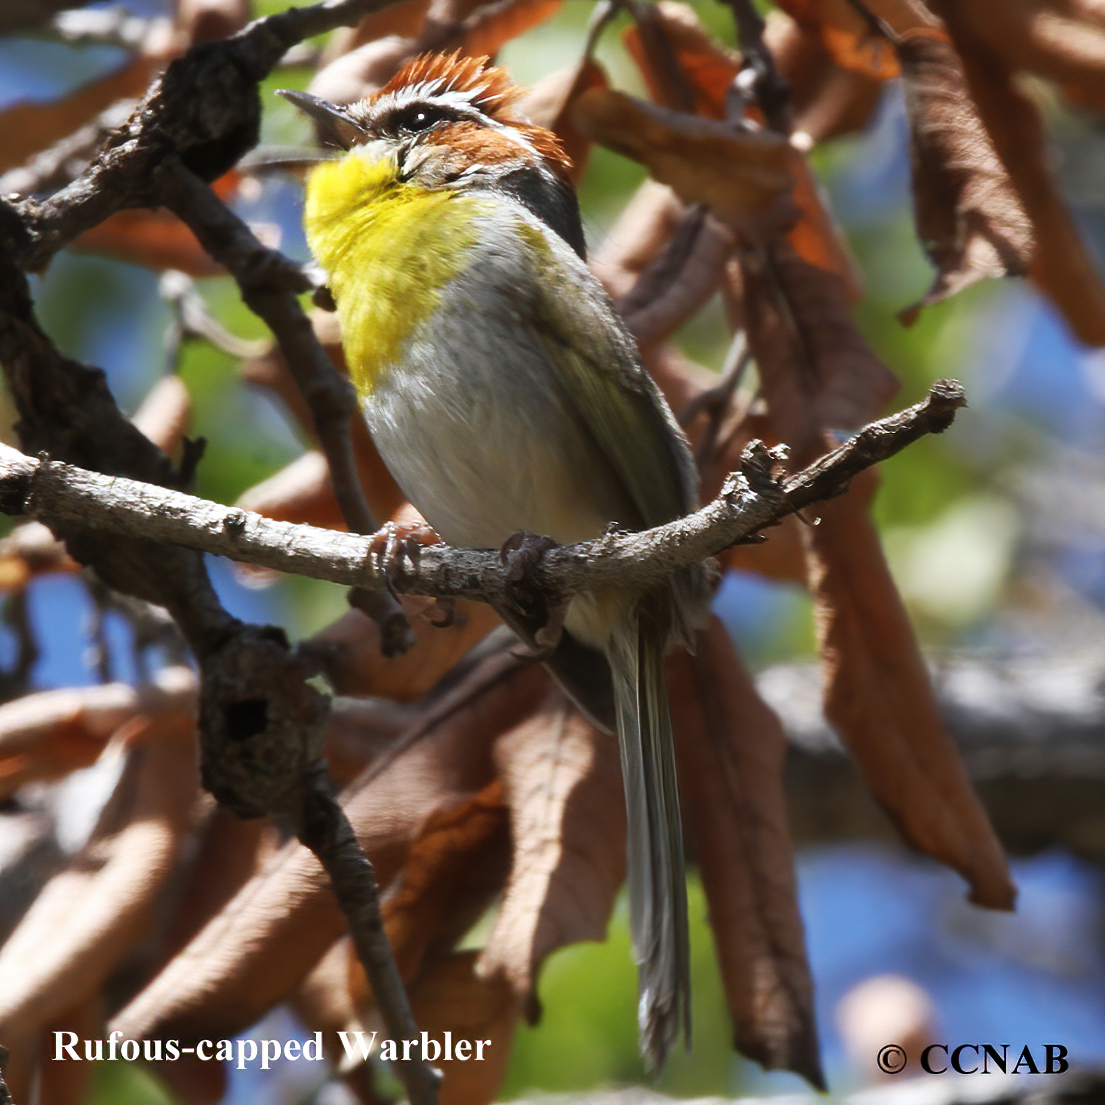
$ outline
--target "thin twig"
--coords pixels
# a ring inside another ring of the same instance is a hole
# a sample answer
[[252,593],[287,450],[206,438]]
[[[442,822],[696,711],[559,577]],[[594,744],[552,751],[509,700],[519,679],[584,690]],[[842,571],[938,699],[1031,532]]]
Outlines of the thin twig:
[[166,357],[169,372],[175,369],[181,345],[188,339],[202,339],[233,358],[259,357],[267,352],[271,344],[267,339],[253,340],[241,338],[227,329],[213,315],[191,276],[178,270],[167,269],[159,279],[159,295],[171,310],[171,321],[165,341]]
[[700,310],[702,306],[716,291],[733,247],[732,235],[699,204],[688,210],[663,247],[642,271],[633,285],[617,302],[616,308],[628,328],[641,346],[649,345],[666,337]]
[[751,84],[751,91],[768,127],[783,134],[790,134],[793,128],[790,107],[790,84],[778,71],[773,56],[764,41],[765,22],[751,0],[724,0],[732,10],[736,24],[742,55],[754,75]]
[[[325,764],[321,763],[320,768],[306,784],[303,809],[298,821],[298,837],[319,859],[328,875],[350,924],[350,931],[360,960],[365,967],[374,998],[382,1013],[389,1036],[393,1039],[413,1040],[418,1038],[418,1030],[400,974],[391,953],[379,905],[379,892],[372,866],[356,838],[345,812],[334,798],[327,780]],[[398,1064],[413,1105],[436,1105],[436,1089],[441,1079],[440,1073],[426,1063],[416,1059]]]
[[618,12],[619,4],[613,0],[599,0],[592,11],[588,24],[587,35],[584,47],[583,56],[588,60],[592,60],[595,51],[605,29],[612,21]]
[[[78,517],[85,526],[105,532],[177,544],[267,567],[348,585],[384,589],[390,581],[399,592],[439,597],[450,596],[497,602],[508,602],[510,582],[498,551],[461,550],[439,545],[420,548],[417,561],[382,566],[375,561],[372,538],[282,522],[159,487],[105,476],[66,465],[31,458],[0,445],[0,510],[64,523]],[[698,562],[735,543],[748,540],[787,515],[842,492],[855,474],[899,451],[922,435],[946,430],[965,401],[961,384],[938,380],[925,401],[867,427],[804,470],[780,482],[775,473],[783,456],[755,441],[745,449],[740,472],[731,474],[718,498],[692,515],[642,533],[609,533],[594,541],[550,548],[533,568],[532,583],[552,597],[606,586],[647,587],[677,569]]]
[[89,638],[87,666],[94,667],[100,683],[105,685],[114,681],[114,675],[111,650],[106,634],[106,615],[108,607],[105,597],[108,589],[93,583],[86,588],[92,603],[92,609],[89,616],[87,633]]
[[734,406],[733,399],[752,359],[745,330],[739,330],[732,339],[717,384],[694,397],[679,414],[678,422],[686,430],[699,413],[706,412],[708,421],[695,450],[695,460],[699,471],[705,471],[719,449],[726,443],[720,440],[722,425],[727,422],[731,429],[725,436],[727,441],[735,431],[743,425],[755,396],[754,391],[740,407]]
[[739,385],[750,360],[746,331],[738,330],[732,338],[716,385],[699,393],[688,402],[679,413],[678,422],[685,430],[701,412],[720,412],[727,408],[732,395]]
[[641,3],[637,0],[620,0],[621,6],[627,10],[636,23],[641,44],[647,53],[655,76],[663,84],[663,99],[667,101],[666,106],[678,111],[695,114],[696,91],[688,80],[662,21],[654,5]]

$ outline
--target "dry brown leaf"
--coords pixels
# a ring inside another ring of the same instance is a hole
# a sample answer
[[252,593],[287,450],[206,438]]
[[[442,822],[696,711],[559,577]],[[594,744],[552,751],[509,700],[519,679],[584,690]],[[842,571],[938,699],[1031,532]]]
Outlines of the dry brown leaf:
[[780,73],[789,83],[791,92],[789,103],[796,131],[807,134],[814,143],[865,129],[882,95],[884,82],[868,75],[839,67],[825,47],[818,29],[799,24],[783,11],[777,9],[769,13],[763,40],[774,57]]
[[354,1002],[350,986],[360,969],[352,939],[347,935],[336,941],[317,963],[291,998],[290,1003],[300,1021],[312,1031],[323,1031],[325,1054],[337,1057],[347,1085],[356,1100],[371,1105],[378,1105],[380,1097],[375,1081],[375,1070],[371,1064],[360,1063],[350,1068],[339,1033],[367,1031],[361,1018],[366,1011]]
[[[420,30],[431,7],[431,0],[400,0],[400,2],[366,16],[358,25],[356,29],[360,42],[366,42],[393,35],[411,37]],[[328,41],[327,50],[332,45]]]
[[615,299],[615,307],[645,354],[701,309],[723,279],[725,261],[733,247],[733,233],[716,220],[682,203],[668,186],[646,179],[631,199],[591,263],[592,270]]
[[[1105,11],[1098,0],[960,0],[954,22],[1002,61],[1003,66],[1011,70],[1027,70],[1049,78],[1074,92],[1080,101],[1099,110],[1105,110]],[[940,5],[935,6],[947,18]]]
[[390,36],[373,41],[354,35],[342,40],[333,57],[328,51],[325,63],[309,84],[309,92],[333,103],[346,104],[359,100],[379,89],[411,58],[426,51],[449,52],[458,49],[469,55],[494,57],[506,43],[554,15],[561,5],[563,0],[480,0],[474,3],[440,2],[434,4],[419,33],[411,37]]
[[[662,0],[643,9],[644,18],[626,29],[623,38],[641,73],[654,100],[667,106],[718,120],[728,117],[727,94],[741,66],[740,54],[718,42],[702,26],[693,8],[673,0]],[[675,90],[670,89],[671,77],[667,70],[666,57],[673,57],[679,69],[679,80]],[[648,31],[653,27],[661,33],[666,46],[657,50]],[[691,94],[687,103],[685,91],[688,87]]]
[[805,529],[809,547],[810,589],[815,598],[816,622],[826,680],[825,713],[851,751],[869,788],[892,816],[909,843],[958,871],[971,886],[970,900],[993,908],[1012,909],[1015,897],[1002,848],[968,778],[958,750],[943,726],[929,677],[907,615],[886,564],[868,509],[876,481],[872,473],[863,473],[844,496],[822,506],[820,524]]
[[1079,340],[1090,345],[1105,345],[1105,287],[1050,171],[1047,141],[1038,107],[1016,85],[1006,63],[976,33],[963,5],[941,1],[935,6],[945,20],[962,61],[968,87],[995,148],[1014,185],[1035,232],[1036,240],[1047,245],[1037,251],[1030,270],[1033,280],[1056,305]]
[[[879,29],[849,0],[779,0],[779,6],[800,24],[817,30],[834,61],[843,68],[877,80],[886,80],[899,75],[898,62],[893,49]],[[870,14],[886,23],[891,29],[899,34],[909,29],[931,25],[932,19],[922,6],[907,0],[866,0],[865,7]]]
[[[221,275],[225,270],[208,255],[187,225],[166,209],[160,208],[118,211],[77,237],[70,245],[75,250],[100,254],[156,270],[176,269],[194,277]],[[234,168],[213,182],[211,189],[228,204],[236,194],[241,182],[241,174]]]
[[9,751],[0,753],[0,799],[7,799],[27,783],[61,778],[73,771],[94,764],[104,749],[107,738],[99,739],[80,724],[64,721],[54,726],[37,741],[33,751]]
[[602,940],[625,869],[625,810],[616,740],[596,730],[571,708],[557,690],[520,726],[502,736],[495,746],[495,763],[509,804],[514,853],[510,876],[496,922],[478,963],[481,977],[505,979],[522,1009],[536,1013],[533,983],[544,959],[560,946],[584,940]]
[[[702,28],[693,9],[670,0],[645,8],[643,17],[627,29],[624,36],[654,100],[665,106],[720,120],[728,116],[726,97],[742,65],[739,54],[719,44]],[[788,233],[788,241],[806,260],[839,273],[845,281],[850,302],[860,299],[861,291],[855,265],[805,159],[797,149],[791,149],[789,166],[795,185],[794,198],[801,216]]]
[[[433,813],[414,840],[399,875],[382,904],[385,927],[400,975],[408,984],[420,974],[426,961],[447,954],[487,909],[504,884],[510,859],[509,821],[499,781],[495,779],[475,795]],[[298,993],[299,1009],[312,1011],[323,1018],[317,1026],[331,1032],[353,1026],[374,999],[362,965],[351,953],[351,945],[344,941],[332,947]],[[323,979],[331,983],[340,963],[348,973],[340,982],[341,994],[336,1000],[317,993]]]
[[432,22],[453,26],[475,15],[483,9],[514,6],[519,0],[434,0],[430,13]]
[[578,184],[585,170],[592,142],[579,132],[572,119],[572,113],[576,100],[585,92],[593,88],[607,88],[609,83],[604,68],[585,55],[572,69],[550,74],[528,89],[520,105],[521,112],[536,124],[556,133],[572,163],[572,180]]
[[812,265],[828,270],[840,277],[845,300],[850,305],[857,304],[864,294],[855,259],[831,210],[828,196],[820,186],[805,156],[797,150],[792,150],[792,171],[795,184],[795,201],[800,212],[799,219],[787,233],[787,240],[797,255]]
[[[112,1026],[131,1038],[175,1036],[188,1039],[238,1033],[295,992],[316,964],[345,930],[345,922],[320,865],[306,849],[294,842],[286,846],[116,1018]],[[342,796],[346,812],[375,869],[380,886],[386,888],[401,871],[411,843],[432,815],[479,792],[492,778],[491,748],[496,735],[518,724],[547,692],[548,681],[543,669],[500,653],[490,658],[430,709],[419,737],[376,764]]]
[[[772,436],[760,417],[744,414],[730,403],[723,414],[714,449],[704,460],[700,457],[700,447],[709,414],[704,408],[684,429],[699,460],[700,502],[708,502],[718,494],[725,478],[740,467],[741,452],[752,438],[766,439]],[[804,584],[806,577],[805,551],[799,529],[802,523],[792,516],[767,531],[768,541],[760,544],[738,545],[723,551],[717,558],[722,567],[754,572],[768,578]],[[688,406],[719,383],[717,374],[687,360],[674,346],[661,344],[643,351],[644,363],[672,409],[681,421]]]
[[362,698],[338,697],[333,700],[327,725],[324,751],[329,767],[329,777],[336,787],[342,788],[349,784],[370,764],[394,745],[401,736],[418,723],[418,709],[412,705],[396,703],[382,697]]
[[733,1019],[736,1048],[769,1069],[786,1068],[801,1074],[815,1086],[823,1087],[813,1005],[813,985],[806,956],[782,779],[786,742],[780,721],[760,697],[737,655],[727,630],[716,616],[698,637],[695,657],[682,652],[670,658],[668,669],[684,817],[693,835],[729,1009]]
[[23,1090],[24,1074],[23,1070],[4,1070],[9,1091],[20,1101],[35,1099],[55,1105],[84,1105],[88,1101],[94,1069],[93,1064],[86,1062],[51,1062],[55,1046],[54,1031],[67,1031],[75,1033],[78,1039],[103,1039],[104,1011],[100,995],[96,994],[71,1008],[67,1009],[42,1032],[38,1047],[37,1079],[33,1092],[29,1085]]
[[678,112],[709,115],[697,110],[695,90],[684,75],[656,4],[637,5],[633,13],[635,21],[622,32],[623,43],[635,63],[653,102]]
[[164,963],[176,954],[214,917],[225,907],[247,881],[260,871],[265,861],[273,855],[282,842],[275,827],[264,819],[241,819],[217,805],[201,829],[192,860],[188,880],[159,949],[159,955]]
[[325,456],[320,452],[311,450],[306,452],[271,476],[242,493],[235,505],[242,509],[258,513],[272,519],[336,529],[345,529],[345,524],[333,490],[328,463]]
[[[402,978],[408,982],[419,974],[426,959],[449,951],[487,909],[504,885],[510,863],[510,823],[500,782],[495,779],[475,795],[451,807],[437,810],[427,821],[411,847],[399,877],[389,892],[383,906],[386,931]],[[358,963],[353,970],[359,981],[352,988],[354,994],[368,995],[368,982]]]
[[53,572],[77,572],[81,567],[70,558],[64,544],[56,539],[52,533],[44,524],[36,522],[26,522],[15,527],[9,535],[0,541],[0,590],[17,590],[25,586],[35,575]]
[[647,178],[630,199],[600,247],[591,254],[590,263],[592,270],[615,300],[628,293],[642,273],[657,256],[680,224],[687,209],[670,188]]
[[737,241],[729,228],[701,210],[690,212],[664,250],[644,272],[626,296],[617,301],[615,306],[627,328],[642,350],[669,339],[682,326],[701,312],[703,304],[710,300],[723,280],[727,263]]
[[897,76],[899,71],[894,52],[886,40],[848,0],[779,0],[779,7],[799,23],[816,30],[821,37],[823,43],[837,65],[877,80],[886,80]]
[[314,74],[308,86],[309,93],[332,103],[347,104],[357,102],[381,88],[404,64],[419,53],[418,38],[391,36],[360,44],[330,60]]
[[765,578],[790,583],[804,584],[806,577],[806,567],[802,534],[803,523],[791,516],[777,526],[767,531],[768,541],[759,544],[739,545],[731,547],[720,554],[718,560],[722,568],[755,573]]
[[444,1075],[439,1092],[440,1105],[487,1105],[496,1099],[507,1071],[517,1019],[517,1007],[508,986],[500,980],[483,978],[476,969],[477,954],[473,952],[460,952],[437,959],[428,965],[410,989],[412,1011],[421,1029],[433,1039],[443,1042],[448,1031],[454,1041],[489,1041],[482,1050],[483,1060],[477,1062],[475,1048],[467,1060],[441,1058],[435,1062]]
[[141,743],[133,743],[128,751],[126,767],[92,837],[70,866],[50,880],[0,952],[0,1036],[13,1051],[32,1047],[41,1030],[73,1006],[92,998],[127,953],[147,934],[158,895],[176,864],[200,794],[193,725],[153,718]]
[[896,43],[911,130],[910,147],[915,217],[918,237],[938,272],[931,288],[920,302],[898,315],[907,326],[915,320],[922,306],[936,303],[983,278],[1026,274],[1034,251],[1033,229],[1009,178],[973,106],[957,56],[942,31],[916,30],[901,35]]
[[793,222],[796,213],[793,206],[789,143],[781,136],[764,130],[738,129],[725,123],[684,114],[636,100],[617,91],[593,89],[579,98],[573,115],[577,126],[587,136],[646,165],[655,179],[672,187],[686,203],[705,203],[716,217],[748,237],[766,237]]
[[662,0],[655,4],[637,6],[634,22],[623,31],[623,42],[637,66],[653,101],[671,109],[716,119],[727,118],[726,94],[741,65],[740,54],[719,43],[702,27],[694,10],[687,5],[673,0]]
[[430,7],[430,0],[401,0],[381,10],[368,15],[355,27],[338,29],[330,35],[323,50],[319,65],[320,70],[338,58],[365,44],[386,38],[412,38],[419,33]]
[[[507,1070],[518,1013],[513,996],[503,979],[485,979],[476,972],[477,952],[465,951],[432,958],[408,988],[414,1017],[422,1032],[442,1046],[442,1053],[433,1063],[444,1075],[439,1091],[439,1105],[487,1105],[496,1098]],[[343,1054],[337,1032],[363,1030],[362,1013],[350,1003],[346,973],[353,959],[351,943],[345,939],[334,946],[312,974],[295,1004],[305,1024],[323,1029],[331,1039],[330,1053]],[[345,1074],[348,1084],[360,1101],[379,1101],[371,1067],[360,1065]],[[467,1060],[443,1057],[447,1032],[453,1041],[486,1041],[477,1060],[474,1045]]]
[[315,965],[291,998],[291,1004],[302,1023],[314,1031],[322,1030],[326,1039],[326,1052],[332,1055],[342,1054],[338,1032],[359,1026],[361,1012],[354,1003],[350,987],[356,955],[351,937],[344,935],[333,943]]
[[401,600],[415,635],[415,643],[403,656],[387,657],[381,653],[379,625],[359,611],[351,611],[300,645],[301,650],[318,663],[338,693],[348,695],[384,695],[400,702],[415,702],[430,691],[444,674],[500,623],[497,614],[486,604],[461,600],[454,604],[452,621],[446,626],[436,625],[432,615],[424,617],[425,603],[405,598]]
[[18,102],[0,112],[0,173],[21,165],[33,155],[48,148],[92,119],[117,100],[139,96],[146,88],[160,59],[139,55],[107,76],[84,85],[60,100],[46,104]]
[[189,724],[194,713],[195,678],[188,668],[169,668],[159,672],[153,683],[140,687],[117,683],[39,692],[0,706],[0,796],[8,796],[25,783],[34,780],[55,779],[95,762],[112,736],[139,717],[144,727],[149,721]]
[[128,210],[115,213],[102,222],[79,235],[70,246],[75,250],[99,254],[157,270],[176,269],[195,277],[223,274],[224,269],[209,256],[186,225],[165,209],[159,208],[154,210]]
[[[760,544],[738,545],[723,551],[717,558],[722,567],[754,572],[767,578],[804,583],[806,578],[805,551],[799,531],[801,523],[793,516],[767,531],[768,541]],[[700,501],[707,502],[716,497],[725,478],[740,467],[741,452],[753,437],[769,438],[767,429],[756,416],[745,416],[730,403],[724,413],[714,448],[706,459],[699,461]],[[672,345],[657,345],[644,352],[644,363],[672,409],[681,420],[689,404],[699,399],[702,393],[718,385],[717,375],[689,361]],[[690,424],[684,426],[695,454],[699,457],[701,441],[708,419],[707,410],[701,410]]]
[[851,319],[841,276],[802,260],[788,244],[780,242],[764,250],[745,250],[740,254],[741,282],[749,343],[757,364],[770,424],[777,438],[791,447],[795,464],[804,463],[813,452],[820,452],[823,429],[855,428],[873,419],[898,388],[897,381],[874,353]]
[[459,48],[469,55],[493,57],[510,41],[557,14],[564,0],[483,0],[475,5],[463,5],[472,8],[459,27],[462,36],[455,46],[450,42],[439,45],[434,41],[425,48],[439,50]]

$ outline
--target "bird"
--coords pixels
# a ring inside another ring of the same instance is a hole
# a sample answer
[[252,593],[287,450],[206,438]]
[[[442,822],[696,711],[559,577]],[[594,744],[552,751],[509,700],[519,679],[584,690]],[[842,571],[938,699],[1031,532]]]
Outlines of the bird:
[[[336,151],[313,166],[305,184],[304,223],[308,245],[327,277],[341,326],[347,364],[376,446],[403,492],[445,543],[464,548],[501,548],[514,534],[533,534],[563,544],[601,537],[613,527],[635,531],[669,522],[696,509],[697,475],[690,448],[606,292],[587,268],[583,226],[568,159],[557,137],[520,113],[521,89],[504,69],[459,52],[416,56],[376,93],[352,105],[334,105],[304,92],[281,92],[314,120]],[[649,590],[608,587],[572,595],[554,643],[543,643],[545,664],[588,718],[618,738],[627,810],[627,876],[632,941],[639,979],[638,1017],[642,1055],[655,1071],[680,1037],[690,1043],[689,943],[683,845],[664,656],[671,646],[691,647],[710,597],[706,569],[700,565],[682,569]],[[542,642],[541,626],[506,603],[498,612],[531,645]]]

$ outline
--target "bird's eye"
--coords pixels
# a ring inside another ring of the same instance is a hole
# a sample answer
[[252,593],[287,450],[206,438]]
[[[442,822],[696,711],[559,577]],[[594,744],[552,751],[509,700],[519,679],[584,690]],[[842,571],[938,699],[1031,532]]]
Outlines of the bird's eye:
[[410,107],[402,112],[395,117],[393,125],[397,131],[410,132],[418,132],[423,131],[448,118],[447,114],[442,110],[424,105]]

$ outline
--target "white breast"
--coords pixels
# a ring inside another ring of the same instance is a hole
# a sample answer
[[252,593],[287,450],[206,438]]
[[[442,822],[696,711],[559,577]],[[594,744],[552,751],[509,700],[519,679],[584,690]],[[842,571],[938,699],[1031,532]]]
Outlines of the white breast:
[[501,249],[495,242],[510,241],[517,217],[509,208],[493,217],[468,269],[443,294],[439,311],[407,342],[401,363],[386,372],[365,403],[365,414],[382,457],[409,498],[447,542],[466,547],[498,547],[507,536],[519,529],[550,536],[562,543],[598,536],[611,521],[630,522],[633,513],[619,480],[577,412],[544,342],[533,328],[530,291],[535,278],[527,253],[516,245]]

